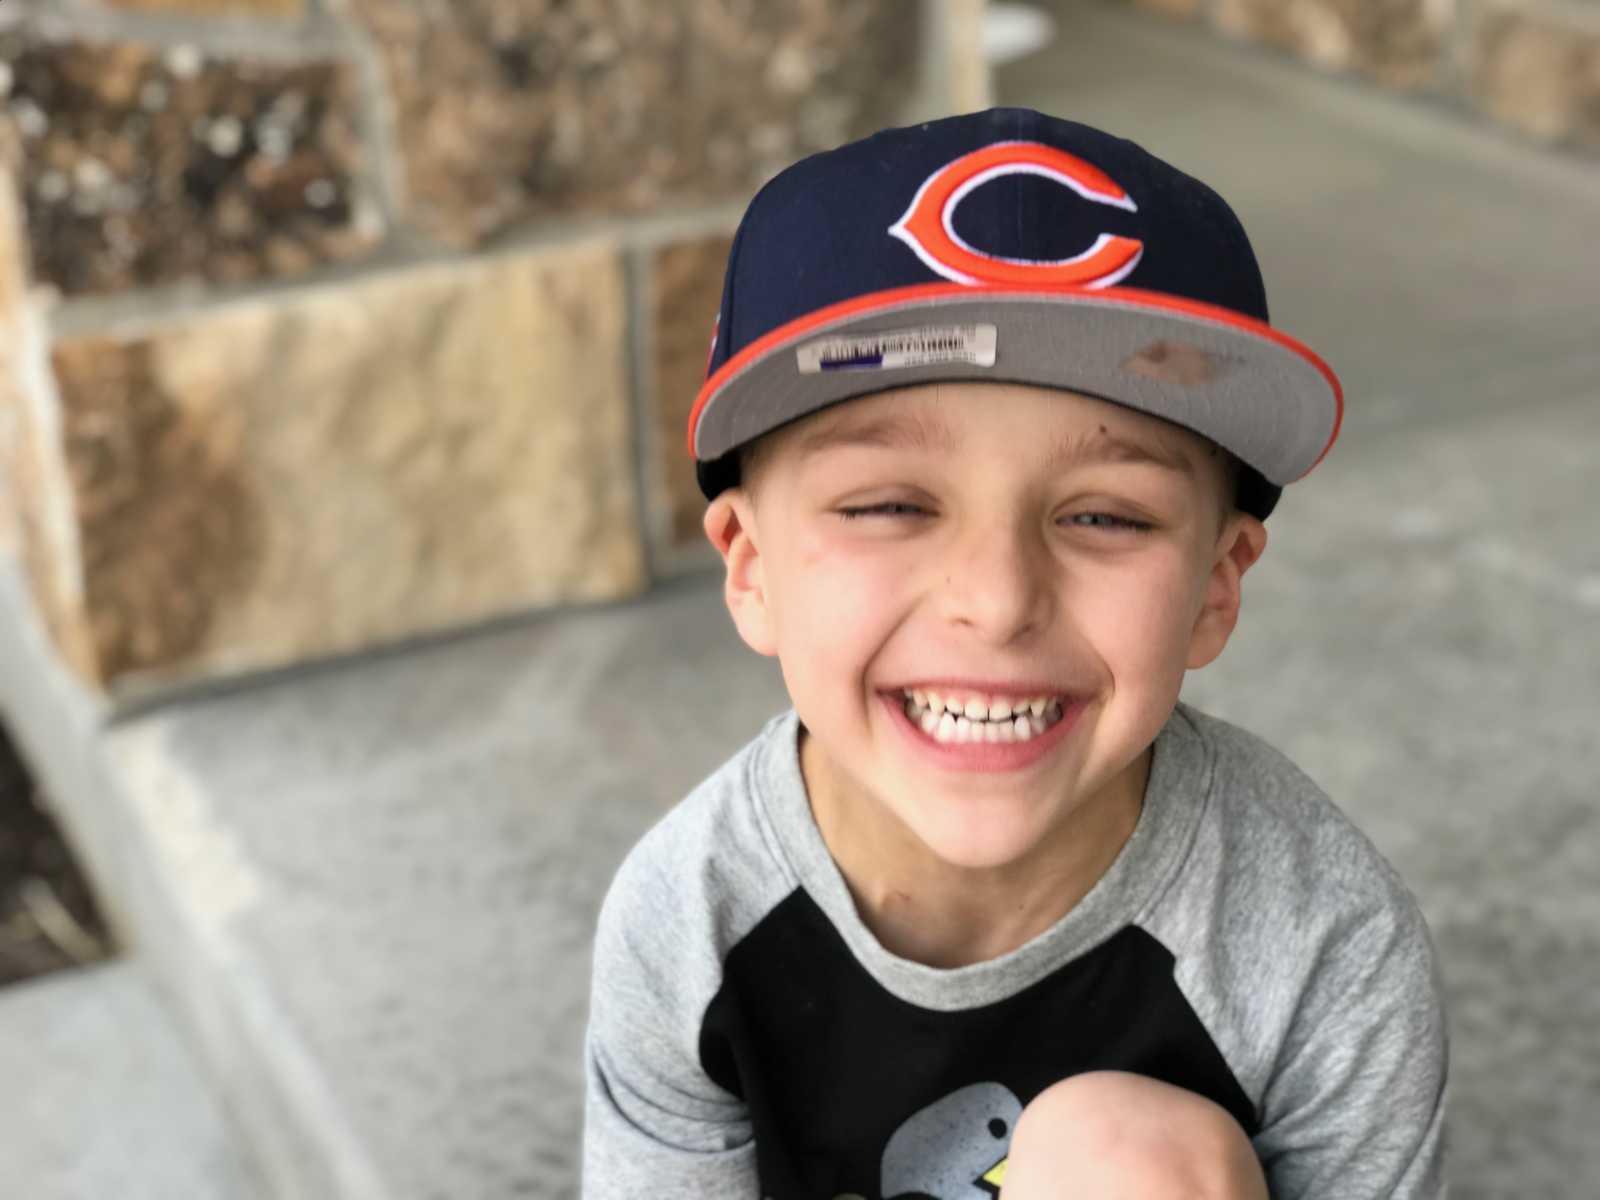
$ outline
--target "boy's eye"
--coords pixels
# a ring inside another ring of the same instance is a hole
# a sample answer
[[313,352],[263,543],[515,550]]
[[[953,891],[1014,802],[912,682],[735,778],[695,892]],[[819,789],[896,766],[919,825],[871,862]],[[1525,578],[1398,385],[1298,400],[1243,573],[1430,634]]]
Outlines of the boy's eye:
[[1153,527],[1150,523],[1125,518],[1102,512],[1084,512],[1071,515],[1068,519],[1069,523],[1082,527],[1141,533],[1150,531]]
[[[1066,522],[1078,527],[1102,529],[1113,532],[1145,533],[1153,529],[1153,524],[1102,512],[1073,513]],[[914,517],[927,515],[926,510],[917,505],[905,502],[884,502],[866,506],[847,506],[836,510],[841,519],[848,521],[868,517]]]
[[843,520],[852,520],[866,516],[906,516],[923,515],[925,511],[916,505],[900,502],[886,502],[868,506],[844,507],[836,510]]

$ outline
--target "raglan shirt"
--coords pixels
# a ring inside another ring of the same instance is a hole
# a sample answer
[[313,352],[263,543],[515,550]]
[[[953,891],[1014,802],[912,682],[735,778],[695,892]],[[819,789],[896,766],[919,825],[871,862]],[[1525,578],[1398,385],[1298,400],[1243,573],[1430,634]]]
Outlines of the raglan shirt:
[[610,887],[598,921],[586,1059],[583,1195],[589,1200],[836,1200],[973,1200],[998,1194],[1011,1130],[1024,1105],[1056,1080],[1092,1069],[1132,1070],[1201,1093],[1226,1108],[1250,1135],[1275,1200],[1408,1200],[1441,1196],[1447,1038],[1433,950],[1417,905],[1389,864],[1303,772],[1256,736],[1180,703],[1156,740],[1144,805],[1134,832],[1097,886],[1052,927],[1003,957],[948,970],[891,955],[865,926],[813,820],[799,766],[796,713],[784,713],[652,829],[627,857]]

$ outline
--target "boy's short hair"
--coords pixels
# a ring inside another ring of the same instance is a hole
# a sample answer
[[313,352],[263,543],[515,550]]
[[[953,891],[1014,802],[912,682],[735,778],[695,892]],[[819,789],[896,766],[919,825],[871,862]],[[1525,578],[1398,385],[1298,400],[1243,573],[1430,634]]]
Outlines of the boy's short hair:
[[1026,109],[1007,108],[892,130],[798,162],[772,179],[750,203],[733,243],[706,378],[690,417],[689,446],[707,499],[742,479],[741,460],[759,462],[761,436],[835,403],[903,386],[957,380],[1021,383],[1079,392],[1171,421],[1209,440],[1223,452],[1237,508],[1264,520],[1286,484],[1306,474],[1332,446],[1342,417],[1342,390],[1332,370],[1307,346],[1270,326],[1260,271],[1239,219],[1215,191],[1125,139]]

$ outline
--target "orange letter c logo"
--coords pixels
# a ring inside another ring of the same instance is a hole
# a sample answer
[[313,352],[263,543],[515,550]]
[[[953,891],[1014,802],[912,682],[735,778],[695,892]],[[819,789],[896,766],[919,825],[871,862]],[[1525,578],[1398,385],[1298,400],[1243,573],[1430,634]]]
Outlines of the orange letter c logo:
[[980,185],[1009,174],[1037,175],[1068,187],[1087,200],[1137,212],[1137,207],[1121,186],[1095,166],[1074,155],[1034,142],[998,142],[958,158],[930,176],[920,187],[905,215],[887,231],[907,244],[930,269],[960,284],[1064,284],[1095,288],[1111,286],[1132,272],[1143,253],[1143,243],[1136,239],[1102,233],[1088,249],[1071,258],[1049,261],[1008,258],[990,254],[968,244],[955,232],[953,216],[961,201]]

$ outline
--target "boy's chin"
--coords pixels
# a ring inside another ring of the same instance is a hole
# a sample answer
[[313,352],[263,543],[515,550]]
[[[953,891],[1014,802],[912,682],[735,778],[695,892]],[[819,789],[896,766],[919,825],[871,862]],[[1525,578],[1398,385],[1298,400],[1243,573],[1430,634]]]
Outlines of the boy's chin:
[[960,822],[941,822],[935,827],[923,822],[913,826],[913,831],[926,851],[948,867],[975,872],[989,872],[1012,866],[1025,859],[1044,841],[1047,831],[1021,821],[997,815],[987,818],[977,815]]

